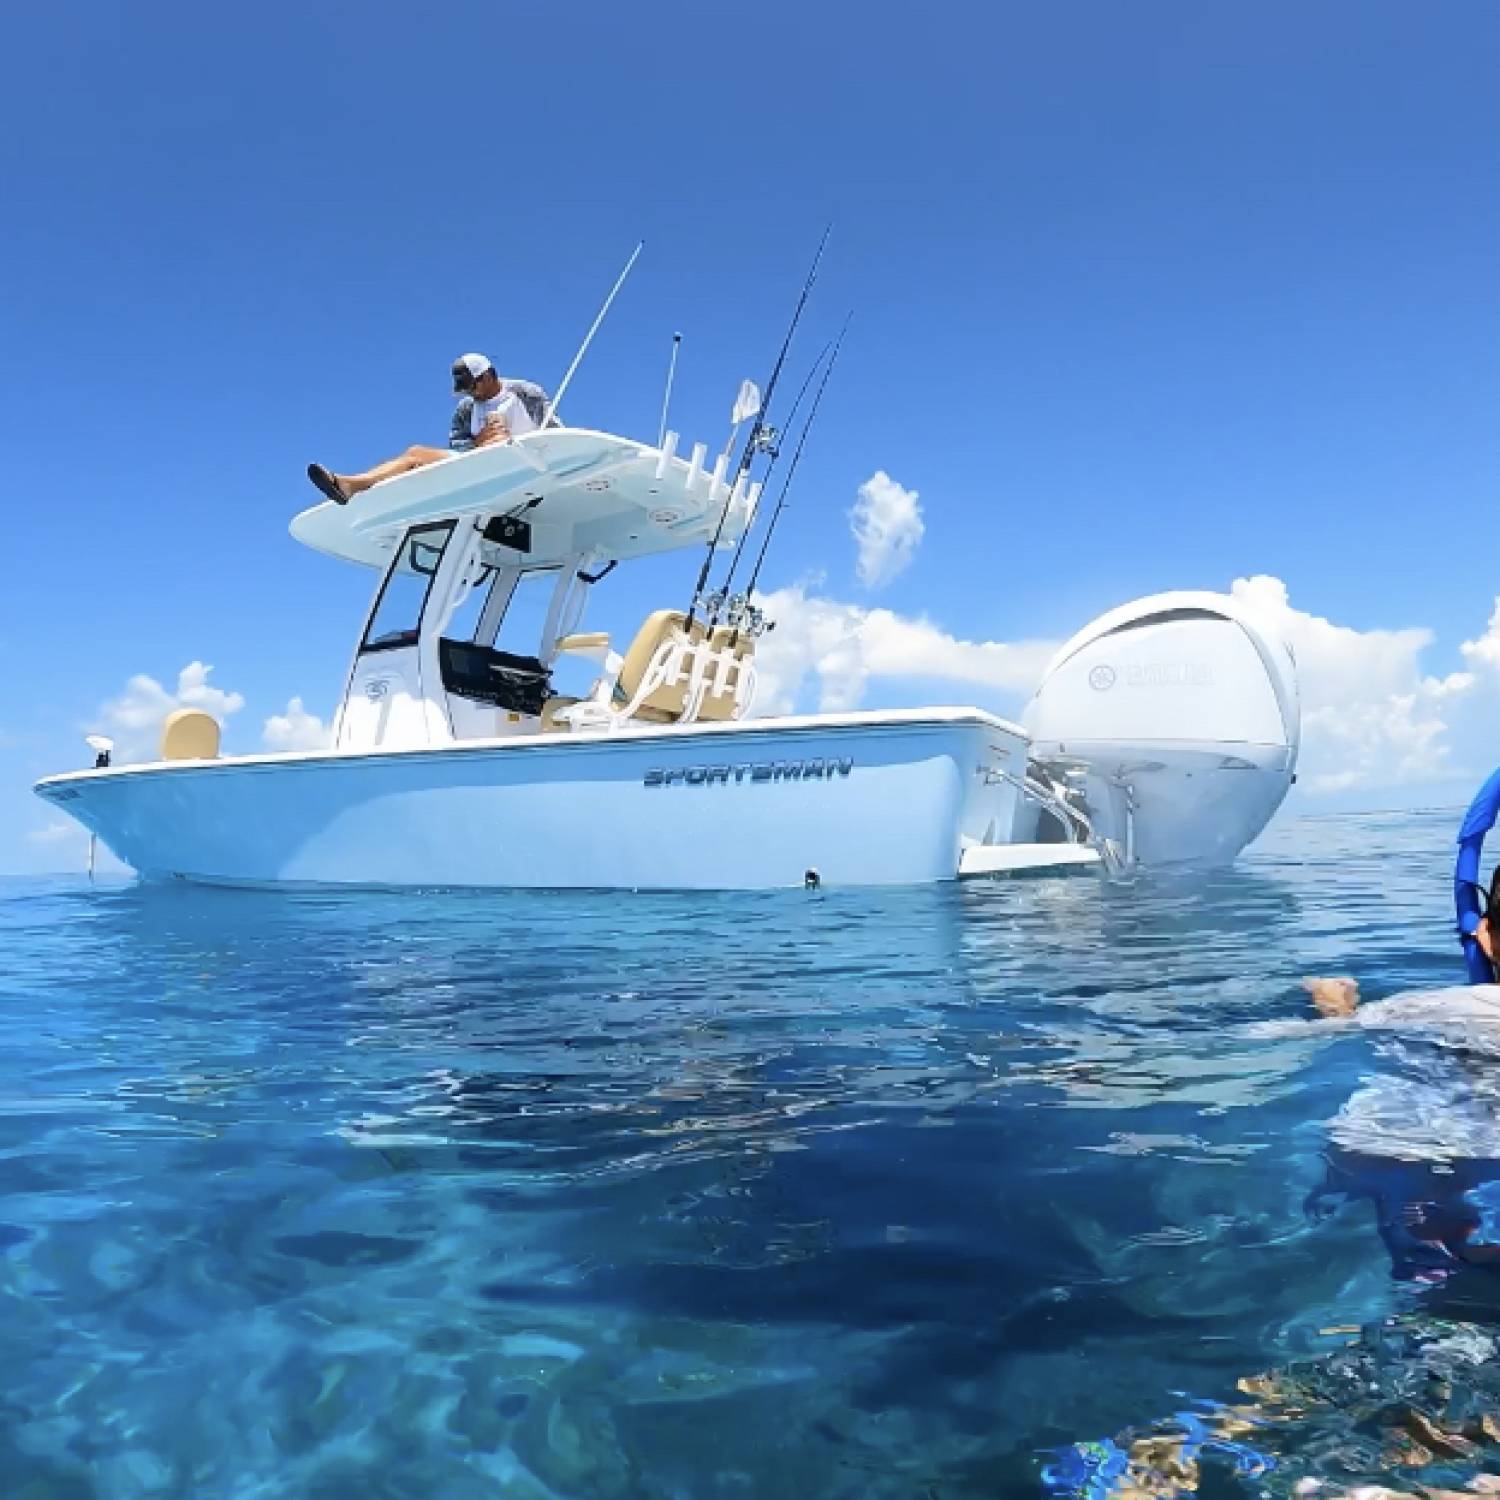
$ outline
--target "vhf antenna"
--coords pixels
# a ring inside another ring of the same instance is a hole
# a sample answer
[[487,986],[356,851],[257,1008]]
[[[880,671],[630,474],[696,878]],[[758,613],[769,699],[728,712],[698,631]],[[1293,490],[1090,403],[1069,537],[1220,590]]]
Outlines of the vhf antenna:
[[668,416],[682,334],[678,332],[673,335],[671,351],[664,395],[659,429],[658,448],[664,446],[667,429]]
[[548,425],[562,425],[556,421],[561,401],[595,336],[644,247],[644,241],[639,241],[592,324],[552,398],[548,414]]

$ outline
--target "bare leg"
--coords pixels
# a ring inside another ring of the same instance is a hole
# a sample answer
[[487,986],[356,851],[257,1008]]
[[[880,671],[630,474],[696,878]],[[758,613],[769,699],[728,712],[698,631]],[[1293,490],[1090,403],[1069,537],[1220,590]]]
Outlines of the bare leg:
[[352,496],[361,493],[383,480],[423,467],[449,456],[449,450],[413,444],[402,455],[377,465],[361,473],[348,475],[335,474],[334,479],[347,496]]

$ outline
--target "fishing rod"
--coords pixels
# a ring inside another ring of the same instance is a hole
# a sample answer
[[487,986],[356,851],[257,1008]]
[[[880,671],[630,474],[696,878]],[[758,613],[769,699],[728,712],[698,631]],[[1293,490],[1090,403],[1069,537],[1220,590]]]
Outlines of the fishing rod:
[[766,416],[791,344],[815,280],[832,228],[831,222],[825,229],[800,295],[761,402],[712,538],[709,542],[684,625],[690,630],[713,564],[714,554],[721,537],[734,491],[748,472],[766,431]]
[[754,593],[768,549],[786,502],[787,495],[801,459],[808,436],[816,419],[822,399],[843,344],[852,316],[852,311],[846,318],[823,374],[801,434],[769,523],[753,570],[745,589],[747,601]]
[[561,401],[595,336],[644,247],[644,242],[640,240],[613,286],[560,383],[551,401],[548,416],[548,425],[561,425],[556,420]]
[[[789,433],[810,387],[834,347],[834,341],[829,341],[822,349],[804,379],[781,430]],[[732,555],[728,572],[713,596],[716,603],[710,624],[717,623],[719,609],[726,600],[753,526],[747,524]],[[771,450],[771,461],[762,478],[762,487],[768,485],[781,455],[780,443]]]

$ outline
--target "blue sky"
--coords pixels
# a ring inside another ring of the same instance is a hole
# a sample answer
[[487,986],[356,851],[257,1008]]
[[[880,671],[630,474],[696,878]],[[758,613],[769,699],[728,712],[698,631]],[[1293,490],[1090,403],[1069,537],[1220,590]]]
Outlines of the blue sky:
[[[285,522],[312,497],[301,470],[310,458],[348,469],[446,431],[448,362],[470,347],[551,386],[635,240],[648,247],[569,400],[571,421],[650,436],[671,332],[685,333],[674,426],[714,439],[739,379],[765,371],[823,223],[837,225],[800,355],[805,360],[853,306],[857,320],[766,581],[859,614],[877,607],[967,641],[1059,640],[1103,609],[1142,593],[1264,575],[1284,583],[1297,628],[1328,646],[1317,703],[1330,756],[1362,713],[1361,776],[1326,790],[1379,803],[1447,793],[1494,760],[1489,621],[1500,579],[1489,521],[1500,473],[1500,102],[1500,12],[1490,3],[1108,3],[721,7],[694,3],[407,6],[384,2],[224,8],[83,2],[7,9],[0,34],[10,65],[0,107],[4,304],[0,402],[11,557],[0,622],[18,689],[0,716],[0,870],[68,862],[30,781],[81,761],[81,732],[137,673],[167,684],[194,659],[243,699],[229,742],[247,750],[293,694],[322,716],[331,709],[371,580],[293,545]],[[847,511],[876,470],[919,495],[925,531],[909,566],[878,589],[860,583]],[[865,703],[979,699],[1014,712],[1021,697],[873,673]],[[619,591],[627,616],[687,588],[692,562]],[[1426,733],[1403,745],[1403,700]]]

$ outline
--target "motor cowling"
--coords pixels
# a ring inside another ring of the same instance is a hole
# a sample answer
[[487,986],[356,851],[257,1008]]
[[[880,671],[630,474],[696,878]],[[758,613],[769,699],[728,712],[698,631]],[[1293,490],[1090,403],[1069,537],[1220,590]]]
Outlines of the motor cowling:
[[1227,595],[1179,591],[1153,596],[1106,613],[1068,641],[1054,658],[1024,715],[1038,765],[1082,775],[1094,828],[1141,864],[1228,861],[1263,830],[1293,782],[1300,737],[1300,711],[1294,657],[1276,631]]

